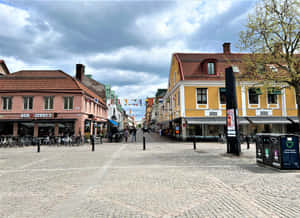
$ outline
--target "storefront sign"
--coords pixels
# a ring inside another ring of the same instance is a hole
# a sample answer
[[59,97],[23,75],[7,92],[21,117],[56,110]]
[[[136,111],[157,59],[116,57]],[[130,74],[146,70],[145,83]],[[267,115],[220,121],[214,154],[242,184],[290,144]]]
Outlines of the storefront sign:
[[51,118],[52,116],[52,114],[34,114],[34,117],[37,118]]
[[23,118],[52,118],[52,114],[47,114],[39,113],[37,114],[21,114],[20,117]]
[[30,114],[21,114],[20,117],[23,118],[30,118]]

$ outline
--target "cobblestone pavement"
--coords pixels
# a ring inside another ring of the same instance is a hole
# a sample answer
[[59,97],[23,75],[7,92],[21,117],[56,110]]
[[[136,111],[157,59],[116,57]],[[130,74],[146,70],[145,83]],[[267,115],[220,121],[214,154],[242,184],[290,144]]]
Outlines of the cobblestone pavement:
[[[256,166],[254,152],[254,144],[249,151],[243,145],[243,153],[241,157],[232,157],[225,154],[226,145],[214,143],[197,143],[197,151],[192,150],[192,143],[179,143],[166,141],[147,143],[147,150],[143,152],[141,143],[107,143],[96,146],[96,151],[91,153],[90,146],[86,145],[78,147],[41,147],[41,153],[37,153],[34,147],[0,149],[0,217],[130,217],[300,217],[300,171],[282,171]],[[157,141],[158,136],[152,133],[145,136],[147,141]]]

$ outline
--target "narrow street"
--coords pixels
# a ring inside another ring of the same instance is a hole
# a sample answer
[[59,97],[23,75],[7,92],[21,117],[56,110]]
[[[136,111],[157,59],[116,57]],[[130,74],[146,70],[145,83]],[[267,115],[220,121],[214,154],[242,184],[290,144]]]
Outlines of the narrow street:
[[142,141],[143,139],[143,135],[144,137],[145,135],[146,143],[151,142],[158,142],[156,143],[163,142],[170,142],[168,143],[176,142],[176,140],[168,138],[169,137],[164,136],[160,136],[159,133],[155,132],[152,131],[143,133],[143,132],[140,128],[137,132],[137,142],[141,143],[144,141]]

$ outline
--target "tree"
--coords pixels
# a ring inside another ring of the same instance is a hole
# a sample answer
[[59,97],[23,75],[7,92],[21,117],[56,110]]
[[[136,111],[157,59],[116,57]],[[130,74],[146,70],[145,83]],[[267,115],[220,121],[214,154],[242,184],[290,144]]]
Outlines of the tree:
[[248,17],[248,22],[246,26],[246,30],[240,32],[240,46],[242,50],[248,49],[252,52],[247,56],[246,67],[247,77],[256,80],[262,81],[265,83],[276,83],[285,84],[294,88],[296,95],[296,101],[298,105],[298,118],[300,122],[300,56],[299,52],[300,48],[300,0],[263,0],[258,2],[255,9]]

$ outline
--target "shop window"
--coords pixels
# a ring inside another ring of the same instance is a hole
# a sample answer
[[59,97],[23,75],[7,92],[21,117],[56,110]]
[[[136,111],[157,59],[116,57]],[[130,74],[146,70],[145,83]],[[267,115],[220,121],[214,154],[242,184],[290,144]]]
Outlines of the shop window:
[[193,136],[197,135],[198,136],[202,136],[202,126],[200,125],[189,124],[191,125],[187,125],[187,130],[188,136]]
[[259,104],[259,96],[261,93],[260,89],[258,88],[249,88],[248,91],[249,100],[249,104]]
[[12,108],[12,97],[2,97],[2,109],[5,110],[11,110]]
[[74,135],[75,131],[74,130],[74,126],[75,128],[74,122],[61,122],[63,123],[59,123],[59,134],[63,136],[70,136]]
[[86,133],[90,133],[91,125],[91,121],[89,120],[85,120],[84,128],[84,132]]
[[208,63],[207,64],[207,71],[208,75],[215,75],[215,63],[211,62],[210,62]]
[[22,122],[18,124],[18,135],[21,136],[33,136],[34,134],[34,123],[30,122]]
[[72,110],[73,108],[73,96],[66,96],[68,97],[64,97],[64,109],[67,110]]
[[226,104],[226,88],[219,88],[219,92],[220,104]]
[[53,109],[53,101],[54,97],[52,96],[47,96],[45,97],[44,98],[44,108],[45,110],[49,110]]
[[207,88],[197,88],[197,104],[207,104]]
[[53,123],[39,123],[38,126],[38,136],[40,137],[53,136],[54,134],[54,128],[55,124]]
[[31,96],[25,96],[24,98],[23,96],[24,106],[24,110],[32,110],[33,106],[33,97]]

